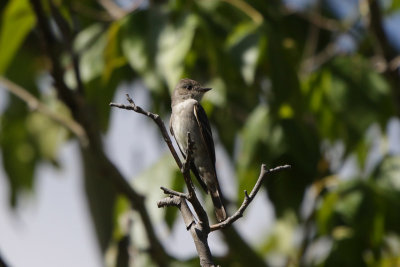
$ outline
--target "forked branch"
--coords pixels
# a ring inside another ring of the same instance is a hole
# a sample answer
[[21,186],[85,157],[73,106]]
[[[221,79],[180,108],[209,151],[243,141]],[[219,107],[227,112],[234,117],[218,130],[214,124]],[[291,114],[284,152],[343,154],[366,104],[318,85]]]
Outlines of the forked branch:
[[161,118],[158,114],[155,114],[145,110],[139,106],[136,105],[130,96],[126,94],[127,99],[130,105],[126,105],[114,103],[110,103],[110,106],[128,110],[132,110],[136,112],[144,115],[152,119],[157,125],[162,135],[164,140],[167,144],[169,149],[182,173],[189,191],[188,198],[189,201],[192,205],[197,215],[200,225],[209,232],[209,224],[208,217],[204,209],[200,203],[195,193],[190,176],[190,159],[193,147],[193,143],[190,138],[190,133],[188,133],[188,148],[186,161],[182,165],[182,163],[172,143],[171,139]]
[[288,165],[279,166],[275,168],[267,170],[265,164],[262,164],[260,174],[258,179],[249,196],[246,189],[244,192],[245,196],[242,204],[238,210],[231,216],[229,217],[224,221],[217,224],[215,224],[210,227],[210,231],[213,231],[221,229],[226,227],[230,225],[243,216],[244,211],[245,211],[255,197],[259,190],[261,186],[263,181],[268,174],[276,172],[283,170],[290,169],[291,167],[292,166]]
[[[193,148],[194,144],[189,133],[187,135],[188,148],[186,152],[186,158],[183,164],[180,160],[172,143],[169,135],[159,115],[146,111],[135,104],[127,93],[127,99],[130,104],[129,106],[110,102],[110,106],[116,107],[137,112],[151,118],[156,123],[176,162],[183,175],[188,190],[187,194],[179,192],[161,186],[164,193],[170,195],[157,203],[158,207],[165,207],[174,206],[179,208],[187,229],[191,234],[199,256],[201,266],[214,266],[207,239],[210,232],[224,228],[230,225],[240,218],[255,197],[259,190],[263,181],[268,174],[291,168],[290,164],[267,170],[264,163],[261,167],[261,171],[258,179],[249,196],[245,190],[245,198],[240,208],[231,216],[224,221],[210,227],[207,214],[197,198],[190,175],[190,164],[192,157]],[[186,200],[191,203],[197,215],[198,221],[197,221],[188,206]]]

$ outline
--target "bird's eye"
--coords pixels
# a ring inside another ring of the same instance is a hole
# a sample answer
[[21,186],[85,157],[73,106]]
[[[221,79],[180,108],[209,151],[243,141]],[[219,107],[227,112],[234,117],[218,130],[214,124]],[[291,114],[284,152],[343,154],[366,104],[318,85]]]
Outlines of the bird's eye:
[[186,89],[191,90],[192,89],[192,85],[188,85],[187,84]]

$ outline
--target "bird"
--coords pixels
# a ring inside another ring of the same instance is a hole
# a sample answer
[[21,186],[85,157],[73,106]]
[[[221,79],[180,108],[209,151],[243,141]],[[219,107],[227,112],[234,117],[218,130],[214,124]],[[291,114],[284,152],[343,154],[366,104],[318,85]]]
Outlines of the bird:
[[190,167],[193,173],[206,193],[210,193],[211,198],[213,203],[217,220],[222,223],[226,218],[226,212],[222,200],[222,195],[217,176],[215,165],[215,149],[210,124],[206,114],[203,108],[199,103],[205,93],[212,89],[204,87],[198,82],[191,79],[186,78],[179,81],[171,96],[171,107],[172,111],[170,121],[170,131],[176,142],[184,158],[186,158],[186,153],[188,146],[187,133],[190,132],[190,137],[193,142],[192,159],[190,163]]

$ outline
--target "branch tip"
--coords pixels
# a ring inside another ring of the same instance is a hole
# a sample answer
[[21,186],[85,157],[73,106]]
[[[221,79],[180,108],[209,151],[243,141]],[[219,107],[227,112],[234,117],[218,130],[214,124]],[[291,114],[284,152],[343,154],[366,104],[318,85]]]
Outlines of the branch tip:
[[264,179],[268,174],[282,170],[288,169],[292,166],[288,165],[284,165],[273,168],[268,170],[265,164],[262,164],[260,173],[256,183],[252,189],[250,194],[248,194],[247,190],[244,190],[245,197],[241,205],[237,211],[231,216],[226,219],[225,221],[215,224],[210,227],[210,231],[214,231],[225,228],[230,225],[232,224],[238,219],[242,217],[244,212],[250,204],[255,197],[259,190]]

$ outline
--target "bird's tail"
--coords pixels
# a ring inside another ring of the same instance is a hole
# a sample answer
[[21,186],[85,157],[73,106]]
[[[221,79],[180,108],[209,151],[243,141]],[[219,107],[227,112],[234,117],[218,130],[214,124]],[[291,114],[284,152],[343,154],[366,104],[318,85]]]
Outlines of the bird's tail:
[[225,220],[226,218],[226,212],[224,207],[218,190],[211,191],[210,189],[211,192],[210,193],[215,210],[215,213],[218,221],[221,222]]

